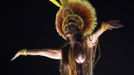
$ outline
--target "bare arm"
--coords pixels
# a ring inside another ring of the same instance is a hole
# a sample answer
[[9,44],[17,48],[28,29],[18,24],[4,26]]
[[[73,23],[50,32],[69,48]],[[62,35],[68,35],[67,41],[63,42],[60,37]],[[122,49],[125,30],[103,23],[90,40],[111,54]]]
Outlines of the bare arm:
[[42,56],[47,57],[53,59],[61,59],[61,50],[59,49],[33,49],[29,50],[25,49],[21,49],[23,50],[18,51],[15,55],[11,60],[11,61],[15,59],[21,55],[27,56],[26,55],[38,56]]
[[123,27],[123,25],[118,22],[120,21],[116,20],[111,20],[113,21],[103,22],[101,26],[96,32],[89,36],[89,39],[87,39],[90,44],[91,47],[94,46],[100,36],[101,35],[106,31],[110,29],[110,30],[113,29],[117,29]]

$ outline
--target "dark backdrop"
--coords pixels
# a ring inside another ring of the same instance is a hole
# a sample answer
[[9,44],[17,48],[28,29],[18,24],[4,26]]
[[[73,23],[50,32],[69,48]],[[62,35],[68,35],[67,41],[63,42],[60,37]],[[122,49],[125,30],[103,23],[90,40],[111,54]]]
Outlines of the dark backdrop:
[[[25,0],[19,1],[21,0],[13,1],[15,0],[5,1],[7,0],[0,2],[1,7],[0,12],[1,12],[0,33],[0,70],[0,75],[59,75],[59,61],[57,60],[52,60],[44,57],[36,56],[21,56],[15,60],[11,62],[10,60],[14,55],[17,51],[23,48],[31,49],[44,48],[57,48],[62,46],[65,42],[57,33],[55,27],[55,15],[59,8],[54,5],[47,0],[36,0],[28,1],[30,0]],[[113,30],[105,32],[99,39],[100,39],[99,43],[100,43],[102,53],[101,58],[97,64],[94,72],[95,74],[96,75],[134,75],[133,69],[134,65],[134,56],[133,51],[134,53],[133,38],[133,21],[134,23],[133,16],[134,18],[133,13],[134,7],[132,1],[128,0],[90,0],[93,5],[96,9],[98,20],[98,27],[100,27],[100,23],[103,21],[107,21],[109,20],[116,19],[120,20],[123,25],[124,23],[124,27],[118,30]]]

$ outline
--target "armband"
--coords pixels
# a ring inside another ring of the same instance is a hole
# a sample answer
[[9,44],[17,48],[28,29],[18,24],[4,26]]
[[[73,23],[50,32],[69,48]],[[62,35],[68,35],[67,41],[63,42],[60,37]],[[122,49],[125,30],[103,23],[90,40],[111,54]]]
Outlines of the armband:
[[20,52],[20,54],[25,56],[29,54],[28,53],[27,49],[22,49],[18,52]]
[[104,21],[101,26],[102,29],[107,30],[107,29],[112,30],[112,28],[108,26]]

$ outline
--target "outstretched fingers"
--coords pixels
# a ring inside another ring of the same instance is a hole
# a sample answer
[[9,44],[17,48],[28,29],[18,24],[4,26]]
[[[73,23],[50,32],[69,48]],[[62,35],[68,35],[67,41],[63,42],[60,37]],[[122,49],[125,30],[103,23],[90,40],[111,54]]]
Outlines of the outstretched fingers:
[[18,51],[13,58],[10,60],[12,61],[16,59],[16,58],[20,56],[20,53]]
[[123,27],[123,24],[120,23],[120,20],[110,20],[112,21],[105,22],[110,28],[117,29]]

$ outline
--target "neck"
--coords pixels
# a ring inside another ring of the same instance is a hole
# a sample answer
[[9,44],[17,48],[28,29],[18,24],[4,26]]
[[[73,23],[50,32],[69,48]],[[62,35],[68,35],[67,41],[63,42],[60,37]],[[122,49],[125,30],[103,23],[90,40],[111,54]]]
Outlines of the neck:
[[74,39],[70,39],[70,43],[72,48],[73,48],[75,44],[75,40]]
[[75,36],[70,36],[69,39],[71,47],[73,48],[76,42],[78,42],[78,40],[76,40]]

